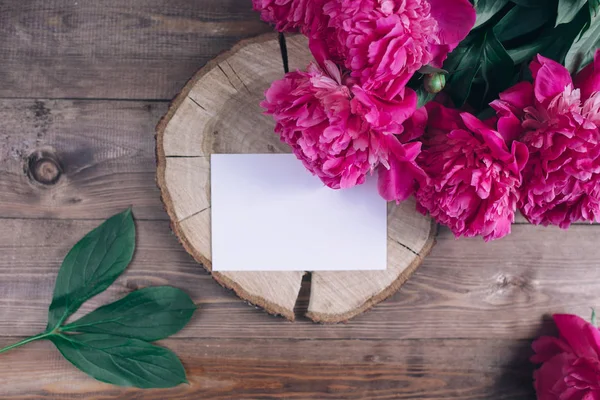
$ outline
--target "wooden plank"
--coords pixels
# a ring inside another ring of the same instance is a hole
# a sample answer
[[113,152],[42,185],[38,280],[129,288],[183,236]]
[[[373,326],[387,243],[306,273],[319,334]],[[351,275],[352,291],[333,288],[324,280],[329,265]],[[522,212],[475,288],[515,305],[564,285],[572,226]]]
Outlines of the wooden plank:
[[250,1],[230,0],[143,0],[132,2],[117,0],[96,1],[92,0],[33,0],[0,4],[0,52],[2,59],[0,66],[0,97],[59,98],[171,99],[198,69],[217,54],[232,47],[239,39],[258,35],[273,29],[261,22]]
[[[457,241],[447,229],[442,229],[438,238],[438,244],[422,266],[396,295],[347,324],[321,326],[301,318],[293,324],[248,306],[231,292],[220,287],[182,248],[170,231],[168,221],[137,221],[138,232],[137,251],[134,261],[125,274],[106,292],[84,306],[85,312],[120,297],[132,289],[152,285],[173,285],[186,290],[202,308],[180,337],[259,339],[264,338],[383,339],[458,338],[531,339],[539,334],[552,332],[552,325],[543,323],[547,314],[565,312],[588,316],[591,307],[600,304],[600,247],[596,245],[600,239],[600,229],[596,226],[577,225],[567,231],[523,225],[515,225],[513,234],[501,240],[485,244],[481,239]],[[44,329],[46,316],[55,277],[63,257],[77,240],[100,222],[96,221],[0,219],[0,334],[11,336],[25,336],[35,334]],[[298,309],[306,310],[308,290],[304,290]]]
[[[282,399],[413,399],[432,400],[449,399],[472,400],[525,400],[534,397],[531,381],[532,366],[526,358],[530,355],[529,342],[494,340],[387,340],[383,341],[355,340],[340,341],[320,340],[231,340],[214,338],[210,339],[182,340],[170,339],[161,343],[178,353],[186,367],[190,384],[171,389],[143,391],[111,386],[94,381],[72,367],[49,342],[37,342],[0,356],[0,399],[95,399],[99,398],[140,399]],[[8,344],[8,340],[0,338],[0,346]]]
[[[110,101],[0,100],[0,216],[15,218],[105,218],[117,211],[135,205],[138,218],[151,219],[168,219],[160,201],[160,194],[155,184],[154,127],[167,108],[167,103]],[[40,150],[46,150],[55,155],[63,170],[62,175],[57,183],[49,186],[37,184],[27,177],[29,155]]]
[[[515,219],[514,224],[530,224],[520,211],[515,212]],[[572,224],[577,225],[584,225],[597,224],[596,222],[592,223],[584,221],[577,221]]]
[[[136,208],[138,218],[157,220],[164,220],[168,218],[160,201],[160,194],[155,184],[156,171],[154,129],[156,124],[169,107],[166,102],[61,100],[0,100],[0,217],[28,218],[102,219],[133,204]],[[32,183],[25,172],[30,154],[47,148],[57,156],[63,168],[63,176],[56,185],[45,186]],[[183,147],[195,155],[196,142]],[[522,224],[527,222],[519,213],[515,222]]]

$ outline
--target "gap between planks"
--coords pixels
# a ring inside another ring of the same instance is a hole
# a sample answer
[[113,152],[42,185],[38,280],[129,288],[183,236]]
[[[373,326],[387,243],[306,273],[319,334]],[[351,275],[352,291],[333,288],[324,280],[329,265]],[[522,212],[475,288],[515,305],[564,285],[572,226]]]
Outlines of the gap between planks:
[[38,100],[43,101],[79,101],[102,102],[129,102],[152,103],[170,103],[173,99],[155,99],[133,98],[98,98],[90,97],[92,98],[80,97],[26,97],[16,96],[14,97],[0,96],[0,100],[30,101]]
[[[502,341],[514,343],[529,343],[537,339],[538,337],[512,339],[506,338],[474,337],[446,337],[424,338],[332,338],[306,338],[280,337],[258,338],[251,338],[253,343],[289,342],[304,343],[327,342],[349,342],[372,343],[390,342],[405,343],[420,343],[443,342],[502,342]],[[195,341],[210,342],[234,342],[246,340],[248,338],[240,337],[226,337],[222,338],[216,337],[196,336],[186,336],[184,337],[172,336],[158,341],[159,344],[166,341],[175,342]],[[14,339],[15,343],[30,336],[17,335],[13,336],[0,333],[0,339]],[[325,328],[330,325],[321,325]],[[38,340],[42,342],[45,340]]]

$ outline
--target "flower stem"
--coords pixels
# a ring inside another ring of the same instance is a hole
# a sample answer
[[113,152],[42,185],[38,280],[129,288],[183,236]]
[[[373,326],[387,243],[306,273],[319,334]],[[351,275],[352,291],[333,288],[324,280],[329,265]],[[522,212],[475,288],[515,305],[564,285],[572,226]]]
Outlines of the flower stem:
[[19,342],[0,349],[0,353],[3,353],[10,350],[34,341],[43,339],[47,337],[51,336],[55,333],[53,332],[45,332],[25,339]]

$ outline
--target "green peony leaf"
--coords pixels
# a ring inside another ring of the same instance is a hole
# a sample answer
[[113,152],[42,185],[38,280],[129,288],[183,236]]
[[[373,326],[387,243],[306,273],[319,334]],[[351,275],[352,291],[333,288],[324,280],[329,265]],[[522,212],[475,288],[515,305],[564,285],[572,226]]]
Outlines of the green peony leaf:
[[548,5],[548,1],[550,0],[510,0],[514,3],[520,6],[533,8],[540,7],[547,7]]
[[449,56],[444,65],[444,69],[449,70],[449,77],[447,86],[449,94],[457,107],[461,107],[466,101],[470,93],[473,82],[481,67],[481,59],[485,42],[486,34],[482,33],[471,37],[461,43]]
[[600,13],[594,13],[594,9],[590,8],[590,14],[586,23],[582,29],[579,36],[572,45],[566,55],[565,61],[565,65],[571,73],[575,73],[592,61],[596,50],[600,47]]
[[508,4],[508,0],[478,0],[475,4],[476,13],[477,15],[475,24],[472,30],[484,24],[488,21]]
[[587,2],[587,0],[559,0],[558,9],[558,13],[556,22],[556,26],[568,23],[572,21]]
[[102,334],[84,333],[76,335],[53,335],[50,339],[66,359],[82,371],[96,379],[103,382],[121,386],[131,386],[141,388],[168,388],[187,382],[184,367],[174,353],[169,350],[137,339]]
[[549,28],[536,40],[519,47],[508,50],[508,53],[511,57],[516,65],[531,61],[535,55],[539,53],[560,63],[564,63],[565,57],[569,51],[577,37],[589,21],[589,13],[587,9],[583,9],[577,14],[576,18],[567,24],[562,24],[555,28]]
[[505,41],[513,39],[534,31],[542,27],[553,16],[553,12],[549,7],[533,8],[517,5],[508,12],[494,27],[494,32],[499,41]]
[[498,94],[509,86],[513,75],[514,65],[512,60],[503,46],[498,40],[492,31],[487,33],[483,52],[482,74],[486,85],[486,94],[490,93],[494,99]]
[[517,65],[522,63],[531,61],[535,55],[539,53],[545,49],[554,41],[553,37],[549,36],[545,36],[538,40],[516,48],[508,50],[507,51],[513,62]]
[[104,333],[150,341],[163,339],[176,333],[188,323],[196,308],[191,298],[184,292],[172,287],[164,286],[162,287],[150,287],[135,291],[115,302],[99,308],[76,321],[61,328],[61,332],[73,331],[91,333]]
[[553,41],[542,53],[543,55],[552,59],[562,64],[565,64],[565,60],[568,53],[572,47],[575,41],[580,39],[581,35],[589,24],[590,18],[589,10],[587,7],[580,10],[576,17],[570,23],[561,25],[554,29]]
[[589,4],[590,12],[592,16],[596,16],[600,11],[600,0],[589,0]]
[[125,269],[131,261],[135,247],[135,227],[130,209],[125,212],[115,215],[89,233],[74,246],[64,259],[57,277],[54,291],[53,300],[49,308],[48,325],[48,330],[54,329],[80,308],[84,302],[107,289]]

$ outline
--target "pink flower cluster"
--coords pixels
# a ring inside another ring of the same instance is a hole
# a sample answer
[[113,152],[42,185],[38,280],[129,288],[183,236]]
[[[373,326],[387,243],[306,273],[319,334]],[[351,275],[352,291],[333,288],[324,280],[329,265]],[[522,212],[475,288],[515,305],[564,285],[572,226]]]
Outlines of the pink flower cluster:
[[596,327],[577,316],[566,314],[559,314],[552,316],[560,334],[558,338],[545,336],[538,338],[532,345],[535,354],[530,360],[537,364],[542,364],[540,368],[535,371],[534,375],[537,398],[541,400],[569,399],[600,400],[600,331]]
[[475,12],[469,0],[253,0],[254,8],[280,31],[299,31],[309,37],[309,46],[316,60],[303,71],[291,72],[268,88],[262,107],[276,120],[275,131],[307,168],[331,188],[340,189],[362,184],[368,174],[377,170],[379,193],[388,201],[402,201],[414,193],[420,210],[446,225],[458,236],[482,236],[486,241],[502,237],[509,233],[518,208],[532,224],[554,224],[565,228],[575,221],[600,221],[600,50],[594,61],[572,80],[565,66],[538,55],[531,65],[533,83],[522,82],[507,90],[491,104],[497,116],[485,122],[470,114],[443,105],[437,100],[417,110],[417,94],[405,85],[422,66],[441,67],[447,56],[469,32],[475,21]]
[[534,83],[522,82],[504,92],[491,104],[498,116],[484,123],[469,114],[431,102],[425,107],[429,115],[422,140],[424,149],[416,161],[430,180],[430,184],[418,186],[415,193],[420,211],[430,213],[438,222],[448,225],[456,236],[483,236],[485,240],[499,239],[509,233],[517,208],[532,224],[554,224],[566,229],[574,221],[600,221],[600,50],[593,63],[580,72],[573,82],[565,67],[540,55],[530,64]]
[[378,101],[362,91],[360,87],[346,85],[342,81],[341,71],[332,61],[324,61],[325,71],[316,64],[309,65],[306,72],[298,71],[287,74],[283,79],[273,83],[266,93],[266,99],[262,104],[268,114],[272,114],[276,122],[275,130],[284,142],[288,143],[307,169],[317,176],[328,186],[335,189],[347,188],[364,183],[366,175],[377,165],[383,164],[389,172],[390,164],[402,166],[405,170],[413,172],[410,177],[406,177],[401,183],[409,188],[398,189],[410,193],[418,180],[425,176],[415,162],[420,147],[419,143],[402,144],[393,135],[384,133],[381,125],[369,123],[370,118],[387,119],[390,125],[393,120],[392,115],[401,115],[406,107],[414,107],[417,98],[409,96],[402,102],[387,105],[378,110],[374,103]]
[[254,8],[280,31],[298,30],[308,36],[311,50],[318,63],[309,65],[306,71],[291,72],[271,86],[262,105],[277,123],[275,130],[310,171],[331,188],[347,188],[364,182],[367,174],[378,168],[380,193],[388,200],[405,200],[427,176],[415,162],[420,150],[420,143],[403,140],[404,124],[416,111],[417,95],[405,85],[412,75],[425,64],[440,65],[448,54],[467,35],[475,20],[475,12],[468,0],[253,0]]
[[492,107],[497,111],[499,131],[507,138],[516,138],[526,144],[530,153],[530,159],[523,173],[524,181],[518,206],[526,218],[532,223],[546,225],[553,224],[565,228],[575,221],[600,222],[600,50],[592,63],[576,75],[574,82],[565,67],[549,59],[538,55],[531,65],[534,83],[522,82],[501,94],[500,99],[492,103]]
[[475,13],[470,3],[465,0],[334,0],[325,3],[323,9],[327,25],[310,37],[310,46],[318,61],[330,59],[345,67],[350,73],[366,90],[378,92],[382,97],[390,99],[403,92],[406,84],[413,74],[423,66],[429,64],[440,67],[450,51],[454,49],[466,36],[475,22]]
[[307,34],[313,25],[316,29],[320,26],[322,17],[321,9],[325,1],[323,0],[253,0],[254,10],[259,11],[263,20],[274,25],[277,30],[281,32],[292,32],[301,31]]
[[429,116],[426,133],[423,138],[424,150],[418,157],[419,164],[430,178],[430,183],[419,187],[415,194],[419,210],[430,213],[433,218],[449,227],[456,235],[469,237],[481,235],[487,240],[501,237],[509,233],[518,199],[518,189],[521,184],[521,173],[528,159],[528,152],[525,145],[514,140],[509,147],[498,132],[469,113],[462,113],[455,109],[447,108],[437,103],[429,103],[426,107]]

